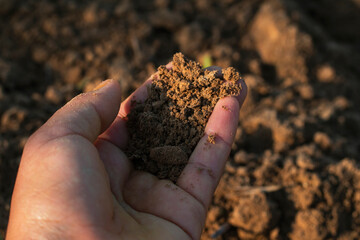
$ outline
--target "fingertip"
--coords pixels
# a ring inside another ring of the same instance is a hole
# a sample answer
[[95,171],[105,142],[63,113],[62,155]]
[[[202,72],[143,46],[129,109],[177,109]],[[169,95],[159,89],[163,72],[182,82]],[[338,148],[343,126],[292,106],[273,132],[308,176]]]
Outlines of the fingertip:
[[219,100],[215,106],[206,126],[205,131],[206,134],[215,134],[226,142],[231,146],[234,136],[234,132],[237,126],[238,120],[239,115],[240,105],[237,98],[228,96]]
[[93,93],[102,92],[106,91],[113,90],[118,94],[120,93],[121,95],[121,88],[119,82],[115,80],[111,79],[108,79],[101,82],[101,83],[96,86],[95,87],[92,91],[89,92]]
[[152,82],[157,76],[157,73],[155,73],[148,79],[137,89],[121,104],[119,114],[122,117],[126,117],[129,113],[134,104],[138,102],[143,102],[147,99],[148,95],[148,88]]
[[113,80],[108,80],[103,82],[96,88],[92,91],[78,95],[71,100],[55,113],[31,138],[31,146],[41,146],[45,143],[57,138],[60,138],[67,135],[79,135],[87,139],[92,142],[104,131],[107,129],[114,120],[118,112],[121,99],[121,93],[119,84]]
[[242,78],[240,79],[238,84],[240,84],[241,88],[240,94],[236,96],[237,99],[239,103],[240,108],[241,108],[246,98],[248,90],[248,88],[246,84],[245,79]]
[[166,67],[169,71],[170,70],[173,68],[173,61],[172,61],[170,62],[166,65]]
[[117,115],[120,106],[121,100],[121,88],[119,82],[115,80],[111,79],[107,79],[98,85],[90,92],[83,94],[84,101],[93,102],[95,107],[97,111],[101,116],[105,116],[104,119],[105,120],[103,125],[101,131],[104,131],[114,120]]
[[[238,101],[240,105],[240,109],[243,104],[246,98],[248,89],[244,79],[242,78],[240,78],[236,83],[240,85],[241,86],[241,90],[239,94],[235,96],[234,97],[239,100]],[[216,72],[215,76],[219,78],[223,78],[223,75],[222,68],[218,66],[212,66],[205,68],[205,70],[212,71],[216,71]]]

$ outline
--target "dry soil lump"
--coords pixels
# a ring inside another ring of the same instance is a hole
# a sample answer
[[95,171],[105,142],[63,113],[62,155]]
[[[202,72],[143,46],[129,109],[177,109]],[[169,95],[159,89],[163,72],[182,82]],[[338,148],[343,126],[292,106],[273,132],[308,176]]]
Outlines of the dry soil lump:
[[223,97],[236,95],[240,94],[241,86],[239,83],[240,75],[234,68],[230,67],[223,70],[220,78],[217,71],[210,71],[205,69],[197,62],[187,59],[182,53],[178,53],[173,56],[172,66],[171,70],[161,65],[150,86],[148,99],[143,103],[136,103],[128,116],[127,125],[130,137],[128,147],[126,152],[130,160],[133,162],[136,169],[147,171],[159,177],[176,181],[187,162],[190,155],[203,135],[206,124],[218,100]]

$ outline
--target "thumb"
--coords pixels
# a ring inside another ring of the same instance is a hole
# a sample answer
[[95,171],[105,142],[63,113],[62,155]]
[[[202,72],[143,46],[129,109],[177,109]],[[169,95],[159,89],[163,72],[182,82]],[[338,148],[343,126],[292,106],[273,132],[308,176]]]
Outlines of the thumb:
[[113,213],[111,196],[106,173],[93,142],[114,120],[119,110],[120,102],[120,88],[118,82],[111,80],[106,80],[91,92],[80,94],[55,113],[26,143],[13,193],[8,233],[12,236],[25,236],[31,227],[32,237],[37,231],[44,233],[50,229],[75,229],[79,226],[93,226],[96,221],[104,222]]
[[[93,143],[101,133],[108,128],[115,118],[119,110],[121,98],[121,94],[120,87],[117,81],[111,80],[106,80],[100,84],[91,92],[80,94],[74,98],[54,114],[29,140],[28,145],[33,145],[42,146],[45,143],[54,139],[68,135],[79,135],[87,139]],[[34,150],[33,146],[30,148]]]

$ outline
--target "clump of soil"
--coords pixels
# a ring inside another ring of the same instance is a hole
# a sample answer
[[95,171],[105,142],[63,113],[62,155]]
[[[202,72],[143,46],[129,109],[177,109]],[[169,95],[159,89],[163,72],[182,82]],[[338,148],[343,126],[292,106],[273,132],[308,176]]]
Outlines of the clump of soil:
[[[150,88],[148,99],[143,103],[137,103],[128,116],[128,120],[127,124],[130,134],[130,139],[127,151],[127,155],[134,164],[136,169],[147,171],[162,179],[164,178],[176,181],[187,162],[190,155],[203,135],[206,124],[218,100],[223,97],[236,95],[240,94],[241,86],[238,82],[240,79],[240,75],[234,68],[230,67],[223,70],[220,78],[218,71],[210,71],[202,68],[200,64],[185,58],[182,53],[178,53],[173,56],[173,65],[172,69],[168,69],[164,66],[158,67],[158,75],[153,81]],[[213,138],[212,142],[214,145],[215,141]]]

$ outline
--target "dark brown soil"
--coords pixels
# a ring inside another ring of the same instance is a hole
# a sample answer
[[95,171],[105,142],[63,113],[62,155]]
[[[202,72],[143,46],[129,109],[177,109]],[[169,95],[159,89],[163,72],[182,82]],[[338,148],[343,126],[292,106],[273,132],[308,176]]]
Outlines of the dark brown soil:
[[313,239],[360,239],[360,68],[360,33],[358,25],[360,21],[360,0],[354,0],[173,0],[108,0],[104,1],[0,0],[0,235],[4,235],[6,229],[12,190],[23,147],[28,137],[67,101],[80,92],[89,90],[106,78],[119,79],[124,99],[156,70],[157,66],[167,63],[177,51],[202,63],[203,56],[211,56],[212,64],[222,67],[233,66],[241,72],[248,86],[248,96],[242,108],[234,144],[222,179],[210,205],[202,240],[207,240],[219,230],[216,240],[253,239],[290,239],[294,240]]
[[[204,133],[206,123],[212,112],[215,105],[221,97],[239,95],[241,88],[239,73],[231,67],[222,70],[222,74],[217,71],[210,71],[202,68],[200,64],[185,58],[181,52],[174,55],[171,69],[167,69],[165,65],[158,67],[158,73],[150,86],[148,99],[143,103],[136,103],[128,117],[127,125],[129,130],[130,138],[127,151],[126,152],[130,160],[133,162],[136,169],[147,171],[162,179],[166,178],[175,182],[181,173],[187,162],[189,157]],[[211,138],[211,143],[214,143],[214,138]],[[221,79],[217,75],[222,75]]]

